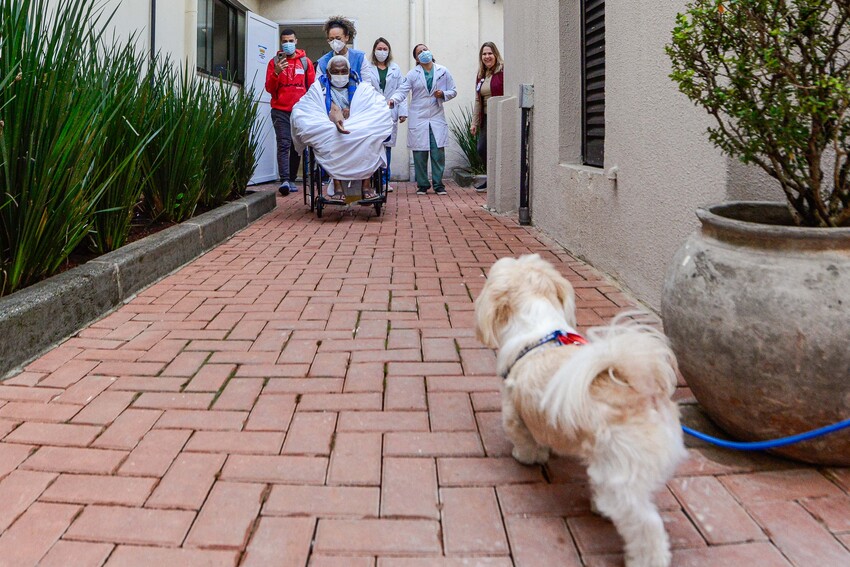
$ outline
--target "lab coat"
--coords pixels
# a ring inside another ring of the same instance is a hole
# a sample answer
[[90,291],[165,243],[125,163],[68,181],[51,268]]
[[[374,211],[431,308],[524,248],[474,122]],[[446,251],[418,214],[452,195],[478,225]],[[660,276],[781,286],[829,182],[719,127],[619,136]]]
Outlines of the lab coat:
[[[396,63],[390,62],[386,78],[386,87],[382,94],[388,101],[398,89],[404,80],[404,78],[399,67]],[[399,117],[408,117],[408,107],[406,99],[404,101],[396,105],[391,109],[393,121],[393,131],[390,140],[383,144],[388,147],[395,147],[397,135]],[[377,85],[377,89],[381,92],[379,88],[380,82],[379,71],[377,67],[371,66],[367,72],[368,76],[363,78],[373,85]]]
[[[457,94],[455,82],[447,68],[434,62],[434,77],[431,91],[427,89],[424,70],[418,65],[408,73],[396,92],[391,97],[395,104],[400,104],[406,100],[407,94],[411,94],[408,118],[408,148],[414,151],[430,151],[429,126],[433,132],[438,147],[443,148],[448,145],[449,131],[443,106],[445,102],[454,98]],[[432,95],[437,90],[443,90],[445,99],[438,99]]]

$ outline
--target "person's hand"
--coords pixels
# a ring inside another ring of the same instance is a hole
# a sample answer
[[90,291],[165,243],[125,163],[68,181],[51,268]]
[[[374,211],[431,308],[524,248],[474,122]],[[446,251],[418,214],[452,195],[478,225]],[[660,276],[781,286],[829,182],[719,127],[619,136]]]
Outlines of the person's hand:
[[437,90],[434,92],[434,96],[439,99],[444,99],[445,97],[444,92],[441,90]]
[[350,109],[348,108],[346,108],[342,110],[342,111],[344,119],[348,119],[350,116]]
[[394,108],[395,104],[394,100],[390,99],[388,101],[388,105],[390,109]]
[[339,133],[344,134],[350,134],[350,131],[346,130],[342,119],[341,119],[337,121],[336,120],[335,125]]
[[279,74],[288,67],[288,61],[284,58],[278,58],[275,62],[275,75]]
[[344,122],[345,116],[343,111],[336,104],[332,104],[331,110],[329,112],[329,116],[330,120],[334,123],[339,133],[343,134],[347,134],[351,133],[344,128]]
[[399,123],[403,123],[407,120],[407,116],[403,116],[399,117]]
[[472,136],[474,136],[476,135],[478,130],[477,126],[473,124],[473,125],[470,126],[470,132]]

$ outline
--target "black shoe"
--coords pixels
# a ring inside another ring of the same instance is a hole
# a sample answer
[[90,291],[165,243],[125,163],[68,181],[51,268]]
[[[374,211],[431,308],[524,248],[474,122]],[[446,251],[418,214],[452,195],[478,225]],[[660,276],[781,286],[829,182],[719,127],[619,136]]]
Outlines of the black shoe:
[[427,194],[428,189],[426,188],[418,188],[416,192],[417,195],[423,195]]
[[280,185],[278,189],[279,193],[283,196],[288,196],[291,190],[292,186],[289,181],[285,181],[280,184]]
[[447,190],[446,192],[445,188],[440,188],[435,190],[435,194],[440,195],[447,195]]
[[475,185],[475,190],[481,192],[487,189],[487,183],[486,181],[482,183],[476,186]]

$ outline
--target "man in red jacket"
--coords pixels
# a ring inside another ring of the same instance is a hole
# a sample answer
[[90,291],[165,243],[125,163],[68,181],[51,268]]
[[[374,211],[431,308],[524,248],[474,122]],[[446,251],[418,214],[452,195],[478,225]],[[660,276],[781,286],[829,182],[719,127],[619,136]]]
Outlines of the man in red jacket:
[[290,122],[290,117],[293,107],[307,91],[309,87],[315,80],[315,72],[313,64],[302,49],[297,49],[297,39],[293,29],[283,29],[281,36],[281,49],[268,65],[265,88],[271,95],[271,115],[276,136],[278,168],[280,181],[279,192],[284,196],[297,191],[294,181],[300,162],[300,155],[293,149]]

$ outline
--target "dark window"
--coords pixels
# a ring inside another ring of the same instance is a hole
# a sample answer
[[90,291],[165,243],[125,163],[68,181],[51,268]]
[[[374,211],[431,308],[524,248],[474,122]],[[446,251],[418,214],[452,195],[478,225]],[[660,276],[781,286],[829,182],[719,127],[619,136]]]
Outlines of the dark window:
[[240,84],[244,84],[245,32],[245,13],[223,0],[198,0],[197,67],[200,72],[222,78]]
[[582,124],[583,128],[582,145],[583,164],[603,167],[604,157],[605,122],[605,45],[604,0],[583,0],[581,20],[582,26]]

